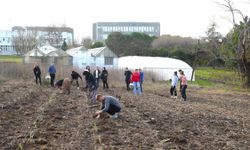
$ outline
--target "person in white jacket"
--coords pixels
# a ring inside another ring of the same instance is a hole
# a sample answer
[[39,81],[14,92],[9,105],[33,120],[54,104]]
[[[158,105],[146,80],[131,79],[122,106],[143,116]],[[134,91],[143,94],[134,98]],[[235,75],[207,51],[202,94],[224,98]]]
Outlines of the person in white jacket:
[[177,93],[176,88],[177,90],[178,79],[177,72],[175,71],[173,76],[172,77],[171,82],[171,86],[170,90],[171,98],[177,98]]

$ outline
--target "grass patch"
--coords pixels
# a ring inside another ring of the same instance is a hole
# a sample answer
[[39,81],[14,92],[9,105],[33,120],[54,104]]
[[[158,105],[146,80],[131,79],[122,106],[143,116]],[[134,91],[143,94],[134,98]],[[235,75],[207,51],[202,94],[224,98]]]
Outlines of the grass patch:
[[206,86],[212,86],[215,84],[226,84],[232,86],[238,86],[242,85],[242,81],[240,75],[236,72],[230,70],[222,69],[215,69],[207,67],[208,68],[198,68],[196,71],[196,79],[197,84],[200,84]]
[[22,63],[23,59],[22,60],[22,56],[14,56],[4,55],[0,55],[0,62],[11,62]]
[[190,84],[192,84],[201,86],[205,86],[210,87],[215,85],[216,84],[212,82],[207,80],[198,79],[197,78],[195,82],[190,82]]

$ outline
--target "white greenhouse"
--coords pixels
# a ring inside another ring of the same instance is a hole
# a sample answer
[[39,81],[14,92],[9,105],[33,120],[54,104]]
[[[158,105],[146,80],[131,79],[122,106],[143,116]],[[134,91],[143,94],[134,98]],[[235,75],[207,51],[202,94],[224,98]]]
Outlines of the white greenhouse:
[[121,69],[125,69],[127,66],[132,72],[132,70],[141,68],[143,70],[146,72],[152,73],[155,79],[158,80],[167,80],[171,79],[172,75],[173,75],[174,71],[178,71],[179,69],[183,70],[188,80],[191,80],[192,72],[193,71],[192,67],[185,62],[181,60],[172,58],[162,57],[151,57],[133,56],[128,56],[124,57],[120,57],[118,60],[118,67]]

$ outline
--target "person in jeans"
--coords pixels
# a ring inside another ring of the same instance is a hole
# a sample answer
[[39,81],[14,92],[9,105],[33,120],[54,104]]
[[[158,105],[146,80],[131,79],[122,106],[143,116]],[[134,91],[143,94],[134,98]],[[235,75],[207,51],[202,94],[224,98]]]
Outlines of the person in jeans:
[[41,84],[41,71],[39,65],[38,64],[34,66],[36,67],[33,68],[34,76],[35,74],[36,84],[38,84],[38,79],[39,81],[40,86]]
[[88,86],[89,91],[88,95],[91,101],[91,104],[94,104],[95,102],[95,94],[96,96],[97,87],[95,79],[91,73],[90,74],[89,70],[85,69],[87,70],[84,70],[83,75],[85,76],[86,82]]
[[130,89],[129,84],[130,84],[132,72],[128,69],[128,68],[127,66],[124,73],[125,79],[127,90],[128,92]]
[[144,73],[141,68],[139,68],[140,78],[140,82],[141,94],[143,91],[143,87],[142,86],[144,79]]
[[175,71],[173,76],[171,80],[171,89],[170,87],[171,98],[177,98],[177,94],[176,90],[178,82],[178,79],[177,72]]
[[182,100],[185,101],[186,101],[187,96],[186,95],[187,83],[187,79],[184,73],[184,71],[181,71],[181,77],[182,75],[181,79],[182,91],[181,89]]
[[179,89],[180,87],[180,92],[182,89],[181,80],[182,76],[182,74],[181,76],[182,70],[180,69],[178,70],[179,74],[180,85]]
[[55,64],[51,64],[49,68],[48,69],[48,73],[50,74],[50,78],[51,80],[50,81],[51,87],[54,87],[54,82],[56,73],[56,69],[54,65]]
[[96,112],[96,118],[99,118],[101,113],[107,112],[110,116],[111,117],[115,119],[118,118],[118,113],[120,112],[121,108],[120,104],[118,99],[112,96],[106,96],[99,94],[97,95],[96,96],[96,101],[102,104],[101,110]]
[[93,75],[95,79],[97,87],[98,89],[99,85],[99,82],[101,74],[101,70],[100,72],[98,65],[95,71],[94,69]]
[[78,73],[74,71],[72,71],[71,76],[71,84],[74,82],[72,81],[76,81],[77,89],[79,89],[79,84],[78,79],[79,77],[82,81],[82,78],[79,73]]
[[139,74],[138,69],[134,69],[136,70],[132,73],[132,79],[133,87],[133,91],[134,95],[139,94],[140,95],[141,94],[140,83],[140,72]]
[[103,89],[109,89],[108,82],[107,83],[108,79],[108,72],[104,66],[101,74],[101,78],[103,83]]

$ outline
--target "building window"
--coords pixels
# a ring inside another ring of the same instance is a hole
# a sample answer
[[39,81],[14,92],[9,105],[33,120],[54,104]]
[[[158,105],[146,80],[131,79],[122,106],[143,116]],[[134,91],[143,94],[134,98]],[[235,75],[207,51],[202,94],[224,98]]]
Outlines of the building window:
[[104,64],[107,65],[113,65],[113,57],[105,57],[105,61]]

